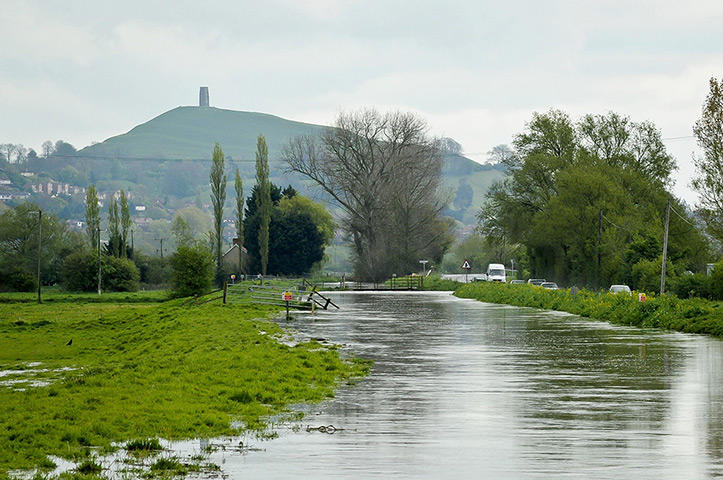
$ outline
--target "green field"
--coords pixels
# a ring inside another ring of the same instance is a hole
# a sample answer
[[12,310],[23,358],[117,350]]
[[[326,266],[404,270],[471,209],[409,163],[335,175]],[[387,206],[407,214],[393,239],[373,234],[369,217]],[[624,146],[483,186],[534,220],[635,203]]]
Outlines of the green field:
[[47,294],[43,304],[33,303],[29,294],[0,297],[0,478],[6,478],[10,470],[54,467],[48,454],[86,464],[94,453],[104,453],[132,440],[205,438],[263,429],[268,416],[284,412],[290,404],[321,401],[332,396],[339,383],[368,372],[369,365],[363,361],[343,359],[336,347],[311,342],[297,343],[271,319],[274,309],[247,304],[224,305],[214,302],[199,306],[184,304],[183,300],[162,302],[162,293],[140,294],[105,295],[103,302],[92,296]]

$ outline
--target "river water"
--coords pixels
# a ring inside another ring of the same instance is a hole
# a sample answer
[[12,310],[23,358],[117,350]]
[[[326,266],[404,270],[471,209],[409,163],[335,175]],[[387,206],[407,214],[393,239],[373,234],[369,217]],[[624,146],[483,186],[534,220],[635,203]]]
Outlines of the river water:
[[[352,386],[344,386],[333,400],[310,407],[309,413],[295,428],[279,427],[279,439],[251,442],[257,450],[241,452],[217,452],[213,459],[230,478],[479,479],[556,479],[560,478],[615,479],[712,478],[723,476],[723,342],[706,337],[618,327],[565,314],[458,299],[445,292],[423,293],[331,293],[332,300],[342,309],[297,314],[284,324],[302,338],[324,338],[344,346],[346,352],[375,361],[370,375]],[[312,429],[332,425],[338,429],[333,435]]]

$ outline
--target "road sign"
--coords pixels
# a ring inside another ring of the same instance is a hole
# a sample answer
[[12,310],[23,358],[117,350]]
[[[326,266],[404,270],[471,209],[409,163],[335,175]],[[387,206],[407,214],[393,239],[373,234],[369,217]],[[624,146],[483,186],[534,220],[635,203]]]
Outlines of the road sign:
[[465,259],[464,263],[462,264],[461,268],[467,270],[471,269],[471,266],[469,262]]
[[283,300],[286,301],[291,301],[293,298],[293,293],[289,291],[284,291],[283,294]]

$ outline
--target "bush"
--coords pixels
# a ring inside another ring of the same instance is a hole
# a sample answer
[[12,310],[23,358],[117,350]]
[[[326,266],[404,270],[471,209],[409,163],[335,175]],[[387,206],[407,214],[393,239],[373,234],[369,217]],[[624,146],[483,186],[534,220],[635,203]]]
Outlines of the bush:
[[697,297],[711,299],[711,287],[712,283],[711,278],[703,274],[684,274],[677,277],[671,278],[669,282],[669,292],[673,293],[679,297],[684,299]]
[[124,258],[119,258],[111,256],[103,256],[102,265],[102,274],[103,288],[106,290],[120,292],[133,292],[139,290],[140,281],[140,277],[138,269],[132,260]]
[[37,285],[37,277],[27,273],[18,268],[15,268],[7,273],[0,276],[0,291],[6,291],[29,292],[33,291]]
[[176,251],[171,257],[171,281],[172,296],[177,297],[184,297],[204,294],[210,290],[213,282],[215,270],[215,264],[212,253],[205,245],[197,244],[179,246]]
[[[89,292],[98,289],[98,257],[97,252],[87,251],[80,251],[71,254],[65,260],[62,271],[62,286],[69,291],[80,291]],[[118,258],[106,255],[101,255],[101,288],[106,291],[139,291],[139,271],[131,260]]]
[[[649,292],[660,291],[662,263],[662,256],[654,260],[650,260],[644,259],[639,261],[633,265],[632,270],[633,286],[635,290]],[[666,276],[669,278],[675,275],[674,267],[671,261],[667,259],[666,264]]]
[[710,278],[711,283],[710,285],[711,295],[713,299],[718,300],[723,300],[723,261],[716,264]]
[[167,258],[156,257],[151,257],[147,255],[137,254],[134,257],[134,261],[140,273],[140,280],[142,284],[155,286],[166,285],[169,283],[170,273],[170,266]]

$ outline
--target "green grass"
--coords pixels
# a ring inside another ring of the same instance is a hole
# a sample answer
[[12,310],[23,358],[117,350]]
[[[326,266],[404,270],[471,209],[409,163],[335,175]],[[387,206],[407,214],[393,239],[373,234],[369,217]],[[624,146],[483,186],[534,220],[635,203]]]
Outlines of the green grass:
[[632,296],[621,294],[614,294],[581,290],[574,297],[569,290],[547,290],[529,285],[512,285],[489,282],[476,282],[456,287],[455,295],[464,298],[473,298],[481,301],[562,311],[619,324],[650,328],[656,328],[723,337],[723,303],[699,299],[680,299],[674,296],[665,295],[661,296],[648,293],[646,302],[639,302],[636,291]]
[[[169,299],[169,292],[165,290],[156,290],[133,292],[103,292],[99,297],[97,292],[91,293],[79,293],[65,292],[58,288],[52,287],[44,287],[41,291],[41,299],[43,303],[61,303],[65,304],[78,303],[158,303],[163,302]],[[6,292],[0,293],[0,303],[37,303],[37,291],[33,292]]]
[[107,450],[136,439],[164,438],[171,440],[238,434],[237,421],[249,429],[262,429],[267,416],[283,412],[288,404],[317,401],[332,397],[338,383],[368,371],[368,363],[343,360],[336,349],[311,342],[290,346],[279,340],[285,335],[274,321],[265,320],[273,311],[262,306],[211,303],[200,306],[183,306],[182,300],[159,303],[87,303],[74,297],[64,301],[0,303],[0,371],[14,370],[14,375],[0,377],[0,383],[9,379],[20,383],[0,384],[0,479],[11,469],[27,469],[48,463],[48,454],[80,462],[87,459],[92,446]]

